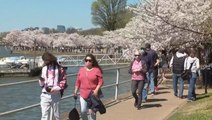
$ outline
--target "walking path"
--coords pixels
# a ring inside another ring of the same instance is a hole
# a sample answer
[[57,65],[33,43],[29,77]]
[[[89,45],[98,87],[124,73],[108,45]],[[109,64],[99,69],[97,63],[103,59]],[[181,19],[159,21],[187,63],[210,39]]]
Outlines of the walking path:
[[[173,95],[173,90],[169,88],[164,87],[160,87],[160,88],[157,94],[153,96],[149,95],[148,98],[149,98],[147,102],[142,104],[144,105],[142,107],[140,110],[136,110],[138,109],[134,107],[134,100],[130,94],[129,97],[121,100],[116,103],[112,103],[115,105],[109,105],[111,106],[107,107],[107,113],[102,115],[98,114],[97,115],[97,120],[143,120],[167,120],[170,115],[178,108],[184,104],[186,103],[186,98],[182,99],[178,98]],[[205,92],[202,91],[204,90],[198,89],[196,90],[197,94],[201,94]],[[187,95],[187,90],[184,90],[184,95]]]

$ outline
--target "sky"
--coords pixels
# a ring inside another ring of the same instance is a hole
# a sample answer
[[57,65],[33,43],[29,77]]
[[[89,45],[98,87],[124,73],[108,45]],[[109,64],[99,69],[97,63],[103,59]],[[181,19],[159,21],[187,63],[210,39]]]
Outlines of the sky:
[[[59,25],[63,25],[67,28],[70,27],[86,29],[97,27],[92,24],[91,19],[91,4],[96,0],[0,0],[0,32],[5,32],[15,30],[21,30],[25,28],[33,27],[37,27],[41,28],[43,27],[56,28],[58,24]],[[139,0],[128,0],[128,4],[134,4],[138,3]]]

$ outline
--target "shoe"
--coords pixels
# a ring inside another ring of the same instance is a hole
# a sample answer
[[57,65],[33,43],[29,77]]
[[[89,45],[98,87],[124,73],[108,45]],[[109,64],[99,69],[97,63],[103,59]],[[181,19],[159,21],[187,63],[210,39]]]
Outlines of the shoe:
[[146,100],[142,100],[142,103],[146,103],[147,101]]
[[155,92],[151,92],[151,95],[155,95]]
[[193,100],[191,99],[187,99],[187,102],[193,102]]
[[137,105],[137,110],[140,110],[141,109],[141,105]]
[[196,101],[196,98],[192,98],[192,101]]
[[179,96],[180,99],[183,99],[183,96]]
[[187,100],[194,101],[196,101],[196,98],[192,97],[193,98],[187,98]]

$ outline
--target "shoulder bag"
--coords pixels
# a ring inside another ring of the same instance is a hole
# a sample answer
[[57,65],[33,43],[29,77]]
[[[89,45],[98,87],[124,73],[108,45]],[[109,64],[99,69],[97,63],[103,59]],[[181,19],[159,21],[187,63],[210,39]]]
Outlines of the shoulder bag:
[[[184,70],[182,74],[181,75],[182,79],[185,80],[189,80],[192,74],[191,69],[193,65],[196,60],[195,61],[191,63],[189,69]],[[187,66],[187,61],[186,64]]]

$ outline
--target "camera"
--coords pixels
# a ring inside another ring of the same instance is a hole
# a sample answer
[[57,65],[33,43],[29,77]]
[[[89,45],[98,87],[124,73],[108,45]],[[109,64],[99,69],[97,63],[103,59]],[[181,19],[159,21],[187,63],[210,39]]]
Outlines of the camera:
[[48,86],[44,89],[48,92],[50,92],[53,86]]
[[38,78],[42,81],[46,81],[45,80],[43,77],[40,77]]

